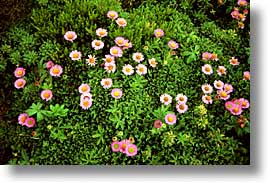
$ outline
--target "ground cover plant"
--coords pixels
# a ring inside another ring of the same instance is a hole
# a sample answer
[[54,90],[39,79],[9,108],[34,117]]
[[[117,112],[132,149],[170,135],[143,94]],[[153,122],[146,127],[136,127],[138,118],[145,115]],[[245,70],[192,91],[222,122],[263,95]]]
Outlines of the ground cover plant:
[[218,164],[224,165],[239,164],[250,164],[250,48],[249,44],[250,30],[249,18],[250,2],[243,0],[220,0],[216,1],[204,0],[159,1],[153,0],[144,1],[122,0],[39,0],[31,2],[31,11],[23,19],[8,26],[1,33],[0,73],[1,77],[0,88],[0,164],[37,165],[47,164],[118,165],[124,164],[157,165],[195,165]]

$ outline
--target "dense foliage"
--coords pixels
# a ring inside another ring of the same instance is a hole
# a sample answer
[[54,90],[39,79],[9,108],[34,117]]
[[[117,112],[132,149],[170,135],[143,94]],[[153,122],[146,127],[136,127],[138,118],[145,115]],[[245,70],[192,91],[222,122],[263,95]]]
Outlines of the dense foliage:
[[[243,73],[250,70],[249,15],[245,21],[244,29],[239,28],[231,13],[234,7],[238,7],[236,0],[213,1],[207,0],[158,1],[154,0],[141,1],[95,0],[36,0],[28,18],[11,26],[1,37],[0,58],[0,104],[0,163],[5,164],[145,164],[165,164],[190,165],[207,164],[249,164],[250,109],[245,109],[240,116],[232,115],[225,107],[225,101],[217,98],[216,88],[212,94],[213,104],[203,104],[201,86],[206,83],[213,85],[214,80],[220,80],[233,86],[234,90],[229,99],[241,98],[250,99],[250,81],[244,79]],[[103,59],[109,52],[111,47],[115,45],[114,39],[120,36],[128,39],[134,44],[132,48],[124,50],[123,56],[116,59],[116,73],[107,73],[103,68]],[[131,157],[110,150],[113,136],[120,140],[133,137],[138,150],[138,155]],[[125,64],[130,64],[135,68],[138,64],[131,58],[134,52],[141,52],[145,58],[142,63],[148,67],[148,73],[141,76],[136,73],[129,76],[123,74],[122,69]],[[79,106],[80,94],[77,88],[83,83],[89,83],[94,104],[88,110],[84,110]],[[101,39],[104,43],[104,49],[94,50],[91,45],[92,40],[99,39],[95,32],[97,28],[107,29],[109,35]],[[23,89],[15,89],[14,84],[16,78],[13,73],[17,67],[24,67],[26,84]],[[188,109],[184,114],[177,113],[175,97],[180,92],[187,96]],[[35,126],[31,129],[18,124],[18,116],[25,112],[37,119]],[[154,128],[154,121],[158,119],[165,123],[164,116],[170,112],[176,113],[177,123],[173,125],[164,124],[160,129]],[[62,66],[63,72],[60,77],[52,77],[46,67],[48,60]],[[120,27],[106,15],[109,10],[117,11],[119,16],[127,20],[126,27]],[[205,52],[217,53],[219,61],[204,61],[201,56]],[[39,96],[43,89],[50,89],[53,93],[53,98],[47,102]],[[160,102],[160,96],[166,92],[174,99],[168,107]],[[64,40],[64,34],[68,31],[76,31],[77,39],[72,42]],[[110,78],[114,81],[111,89],[104,89],[100,83],[103,78]],[[110,93],[113,88],[119,88],[124,92],[121,99],[114,99]],[[82,59],[77,61],[71,60],[69,53],[75,50],[82,51]],[[86,64],[87,55],[95,55],[98,64],[93,67]],[[210,64],[213,68],[213,74],[205,75],[201,69],[204,64]],[[167,44],[171,40],[178,42],[179,48],[172,52]],[[221,76],[217,74],[217,66],[225,66],[227,74]],[[153,36],[156,28],[164,30],[164,36],[160,38]],[[148,62],[152,57],[158,61],[156,68],[151,68]],[[237,66],[230,65],[229,61],[234,56],[241,63]]]

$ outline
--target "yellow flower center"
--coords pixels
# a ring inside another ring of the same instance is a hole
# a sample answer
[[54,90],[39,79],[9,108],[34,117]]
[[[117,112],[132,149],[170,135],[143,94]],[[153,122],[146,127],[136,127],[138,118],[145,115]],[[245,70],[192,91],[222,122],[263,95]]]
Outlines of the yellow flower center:
[[180,101],[184,101],[184,97],[180,97],[179,99]]
[[169,45],[173,48],[177,47],[175,46],[177,45],[173,42]]
[[110,17],[113,17],[111,18],[115,17],[115,13],[110,13]]
[[225,89],[227,91],[228,91],[232,88],[230,86],[226,86]]
[[133,147],[129,147],[128,150],[128,152],[132,154],[133,152],[134,154],[135,150]]
[[118,97],[120,95],[119,91],[115,91],[114,94],[115,97]]
[[33,121],[32,120],[28,120],[28,124],[31,125],[33,124]]
[[221,87],[223,85],[219,82],[217,83],[216,84],[217,87]]
[[141,59],[141,55],[136,55],[136,59],[139,60]]
[[22,116],[20,119],[22,123],[24,123],[27,117],[26,116]]
[[17,73],[20,77],[23,73],[22,70],[18,70]]
[[112,62],[112,58],[108,57],[107,59],[106,57],[106,62],[109,63],[110,63]]
[[239,112],[239,108],[237,107],[236,106],[233,110],[234,113],[238,113]]
[[234,64],[236,64],[237,63],[237,59],[232,59],[232,61],[230,61]]
[[83,85],[85,86],[82,86],[81,90],[84,92],[88,91],[87,90],[87,86]]
[[100,31],[99,34],[101,35],[105,35],[105,32],[104,31]]
[[151,64],[154,65],[156,64],[156,61],[155,60],[151,60]]
[[125,143],[122,144],[122,149],[125,150],[127,146],[127,144]]
[[157,31],[156,33],[159,37],[161,35],[161,31]]
[[123,44],[123,40],[121,39],[119,39],[118,42],[118,44]]
[[73,58],[79,58],[79,54],[78,53],[74,53],[73,56]]
[[90,101],[87,100],[83,101],[83,105],[84,107],[88,107],[89,106],[89,102]]
[[106,80],[104,83],[104,85],[108,86],[109,84],[110,86],[110,81]]
[[56,68],[53,68],[52,72],[55,74],[59,74],[60,72],[59,68],[55,67]]
[[50,93],[49,92],[45,92],[44,94],[44,98],[48,99],[50,97]]
[[247,102],[245,101],[243,101],[242,104],[243,107],[247,106]]
[[71,33],[68,33],[67,36],[68,39],[73,39],[74,37],[75,36]]
[[175,119],[171,116],[169,116],[168,119],[169,122],[171,122]]
[[232,104],[227,104],[227,108],[230,108],[228,109],[232,108]]
[[19,80],[17,83],[17,87],[18,85],[19,87],[23,86],[23,82]]
[[169,100],[169,98],[168,97],[164,97],[163,101],[164,99],[164,102],[168,102]]
[[142,66],[141,68],[140,66],[139,71],[143,73],[144,72],[144,68]]
[[126,24],[125,23],[125,21],[123,20],[119,20],[119,24],[122,25]]
[[204,91],[209,91],[209,87],[207,86],[206,85],[204,89],[206,90]]
[[100,46],[102,44],[98,41],[96,41],[95,44],[96,46]]
[[183,105],[179,105],[179,109],[184,110],[185,106]]
[[227,93],[224,91],[223,91],[220,93],[221,97],[225,97],[223,98],[227,97]]
[[210,102],[211,98],[210,96],[206,96],[205,98],[208,102],[209,100]]
[[205,71],[208,72],[210,72],[211,68],[210,70],[210,67],[205,67]]
[[112,71],[114,67],[113,65],[109,65],[108,68],[108,70]]
[[114,54],[118,54],[118,50],[117,49],[113,49],[112,52]]
[[128,47],[129,45],[128,41],[127,43],[126,41],[125,46]]
[[125,72],[129,72],[127,73],[131,72],[131,70],[128,66],[125,70],[127,71]]
[[89,61],[92,65],[93,64],[95,63],[95,59],[94,58],[90,58]]
[[114,148],[117,149],[119,148],[119,144],[117,142],[115,145],[114,143]]

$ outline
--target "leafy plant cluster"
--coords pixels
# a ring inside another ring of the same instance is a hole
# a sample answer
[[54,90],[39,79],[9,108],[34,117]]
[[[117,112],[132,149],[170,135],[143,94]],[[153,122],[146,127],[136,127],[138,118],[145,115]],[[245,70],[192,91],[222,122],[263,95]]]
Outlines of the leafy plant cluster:
[[[201,84],[206,83],[213,84],[213,80],[220,80],[233,85],[235,91],[231,98],[250,98],[250,82],[243,79],[243,71],[249,71],[250,63],[249,28],[240,29],[232,24],[232,18],[229,12],[237,1],[223,1],[222,5],[216,6],[214,2],[208,0],[176,1],[163,1],[159,2],[154,0],[144,1],[92,0],[37,0],[29,18],[25,19],[22,23],[14,25],[6,32],[0,46],[0,73],[1,77],[0,90],[0,147],[0,163],[19,164],[154,164],[190,164],[194,165],[205,164],[249,164],[249,123],[242,129],[237,123],[238,117],[231,115],[224,107],[224,102],[220,100],[215,100],[212,105],[204,105],[201,99],[202,95]],[[114,38],[122,36],[130,40],[133,44],[132,48],[124,52],[124,56],[117,59],[117,71],[111,75],[103,71],[101,64],[102,60],[114,44]],[[137,75],[127,76],[122,73],[122,68],[125,64],[133,63],[132,56],[133,52],[142,52],[145,56],[145,65],[148,65],[147,60],[154,57],[159,63],[155,69],[149,69],[148,73],[144,76]],[[120,140],[134,136],[139,153],[134,157],[126,157],[125,155],[111,152],[110,145],[114,136]],[[214,69],[223,64],[228,69],[227,76],[220,76],[215,73],[209,76],[202,74],[201,67],[205,64],[202,60],[202,53],[207,51],[217,53],[219,60],[211,63]],[[188,111],[182,115],[176,112],[174,102],[169,107],[161,104],[159,98],[163,93],[169,93],[174,99],[179,92],[185,94],[188,98]],[[88,83],[91,87],[91,92],[94,98],[93,106],[86,112],[79,107],[79,95],[78,88],[81,83]],[[103,89],[100,83],[101,79],[109,76],[113,81],[113,88],[122,88],[124,95],[119,101],[112,98],[109,91]],[[91,42],[97,38],[95,30],[100,27],[108,29],[108,36],[102,51],[96,51],[91,48]],[[25,77],[27,84],[23,90],[17,90],[14,86],[14,77],[13,73],[18,65],[27,69]],[[18,115],[25,112],[37,118],[37,125],[32,129],[20,126],[17,120]],[[176,113],[178,121],[175,125],[164,125],[159,129],[153,128],[153,122],[159,118],[164,124],[164,115],[170,111]],[[49,76],[45,64],[49,59],[63,67],[62,77],[55,79]],[[127,20],[127,27],[119,28],[107,18],[106,13],[110,10],[114,10]],[[83,60],[88,54],[96,55],[98,63],[95,67],[88,67]],[[41,90],[50,88],[53,92],[53,99],[48,102],[43,101],[40,96]],[[71,43],[64,40],[63,35],[70,30],[75,31],[78,36],[77,40]],[[80,50],[83,56],[82,61],[72,61],[69,57],[69,53],[74,50]],[[171,39],[176,40],[179,44],[179,49],[172,54],[166,43]],[[153,31],[158,28],[164,29],[165,35],[160,39],[156,39]],[[229,59],[234,56],[239,59],[241,65],[234,67],[229,64]],[[208,13],[213,4],[213,10],[222,15],[220,21]],[[242,116],[249,121],[250,111],[246,110]],[[195,13],[190,13],[195,6],[202,8]],[[227,25],[222,28],[221,24]]]

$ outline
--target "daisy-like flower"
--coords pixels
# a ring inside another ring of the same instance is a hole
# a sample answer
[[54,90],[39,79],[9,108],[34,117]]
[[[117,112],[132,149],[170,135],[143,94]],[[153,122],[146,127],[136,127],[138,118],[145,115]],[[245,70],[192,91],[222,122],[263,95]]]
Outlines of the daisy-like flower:
[[245,24],[242,22],[238,21],[238,28],[243,29],[244,29]]
[[218,75],[223,76],[221,75],[226,75],[226,68],[223,66],[219,66],[217,70]]
[[237,19],[238,19],[239,13],[239,11],[237,10],[235,10],[231,12],[231,14],[232,18]]
[[129,140],[123,140],[122,139],[121,144],[120,152],[125,153],[126,153],[126,149],[129,144],[131,144]]
[[126,39],[124,44],[123,49],[128,49],[132,47],[132,43],[128,40]]
[[124,65],[122,70],[125,75],[132,75],[134,73],[134,69],[130,64],[126,64]]
[[155,37],[159,38],[164,36],[164,31],[161,29],[155,29],[154,32]]
[[223,89],[224,85],[224,83],[220,80],[215,80],[214,83],[214,87],[219,90],[222,89]]
[[235,106],[235,104],[231,101],[227,101],[225,104],[225,108],[229,111],[231,111]]
[[120,89],[116,88],[111,91],[111,96],[116,99],[120,99],[122,96],[122,90]]
[[22,78],[18,78],[20,79],[17,79],[14,83],[15,88],[20,89],[20,88],[24,88],[24,87],[26,83],[26,81]]
[[86,59],[86,63],[91,66],[95,66],[96,65],[96,61],[97,61],[94,55],[92,56],[93,55],[88,55],[88,59]]
[[178,43],[172,40],[168,42],[169,49],[170,48],[174,50],[178,48],[179,47]]
[[242,101],[239,99],[233,99],[232,102],[233,102],[235,106],[239,106],[242,107]]
[[105,55],[105,58],[102,59],[106,62],[104,63],[111,63],[115,64],[115,61],[114,56],[109,55]]
[[233,86],[230,84],[224,84],[224,88],[223,88],[226,93],[229,94],[232,92],[233,92]]
[[159,120],[156,120],[154,123],[154,127],[157,128],[161,128],[162,124],[163,123]]
[[46,101],[49,101],[52,97],[53,96],[52,91],[47,89],[48,90],[43,90],[41,93],[41,98]]
[[187,103],[179,103],[181,104],[177,104],[176,107],[177,111],[182,114],[183,113],[185,113],[188,109],[188,105],[185,104]]
[[202,96],[202,101],[206,104],[212,104],[213,100],[212,100],[211,96],[205,94],[205,95]]
[[142,53],[137,52],[133,54],[132,59],[137,62],[139,63],[144,60],[144,57]]
[[172,125],[176,123],[176,115],[174,114],[167,114],[165,117],[165,122],[170,125]]
[[145,75],[147,72],[147,67],[146,66],[142,64],[139,64],[136,66],[136,70],[137,74],[141,75]]
[[54,65],[50,70],[50,75],[52,76],[59,77],[62,73],[62,67],[59,65]]
[[92,100],[92,94],[87,92],[88,93],[85,93],[81,94],[80,99],[80,101],[88,99],[88,100]]
[[20,78],[24,76],[25,74],[25,69],[21,67],[20,67],[16,68],[16,70],[14,72],[15,77]]
[[111,78],[105,78],[101,80],[101,85],[102,85],[104,89],[108,89],[111,88],[111,87],[113,83]]
[[115,57],[122,57],[123,51],[119,48],[121,47],[113,46],[114,47],[110,48],[110,54]]
[[168,94],[164,93],[166,94],[161,95],[160,98],[161,103],[165,104],[163,105],[168,105],[172,103],[172,97]]
[[35,119],[33,117],[29,117],[25,120],[25,124],[23,125],[25,125],[29,128],[34,127],[35,123]]
[[115,43],[119,46],[124,46],[125,44],[125,39],[122,37],[116,37],[115,39]]
[[84,100],[80,100],[80,105],[82,108],[82,109],[86,110],[90,108],[92,105],[92,100],[90,99],[82,99]]
[[239,99],[242,104],[241,105],[242,108],[244,109],[249,108],[250,105],[248,100],[243,98],[241,98]]
[[249,71],[245,71],[244,73],[243,71],[243,76],[245,80],[250,80],[250,72]]
[[235,66],[240,64],[241,63],[237,60],[239,59],[235,59],[235,57],[232,57],[229,61],[231,65]]
[[89,93],[90,91],[90,86],[87,84],[81,84],[78,89],[80,91],[78,92],[82,94],[85,93]]
[[247,6],[248,2],[245,0],[238,0],[238,3],[237,4],[242,7]]
[[203,92],[206,94],[209,94],[213,92],[213,87],[209,84],[203,84],[201,87]]
[[134,144],[128,144],[125,150],[126,151],[126,155],[129,156],[135,156],[137,154],[138,150],[136,145]]
[[153,59],[149,59],[148,61],[151,67],[155,68],[158,63],[157,62],[155,58],[151,58]]
[[240,13],[238,17],[240,21],[241,19],[242,22],[246,20],[246,15]]
[[188,99],[186,95],[180,93],[180,94],[177,95],[176,98],[175,98],[178,104],[186,103]]
[[68,41],[69,41],[73,42],[77,37],[76,33],[73,31],[67,31],[64,36],[64,38]]
[[106,29],[100,28],[99,27],[96,31],[96,35],[100,37],[104,37],[107,36],[108,33]]
[[220,99],[225,100],[229,99],[230,97],[230,96],[226,91],[222,90],[218,90],[217,92],[220,98]]
[[81,52],[79,52],[76,50],[74,51],[72,51],[69,56],[72,60],[80,60],[81,58]]
[[202,55],[202,59],[205,60],[210,60],[212,58],[212,54],[208,52],[204,52]]
[[118,13],[115,11],[108,11],[107,16],[108,18],[112,19],[116,19],[118,17]]
[[46,68],[49,69],[51,69],[54,65],[53,61],[48,61],[46,64]]
[[94,49],[97,50],[102,49],[104,47],[104,43],[100,40],[93,40],[91,44]]
[[113,143],[112,141],[111,147],[113,152],[119,152],[121,148],[121,142],[115,141]]
[[234,107],[229,111],[234,115],[241,115],[242,111],[242,107],[240,106],[234,105]]
[[123,18],[118,18],[116,21],[117,24],[121,27],[125,27],[127,25],[127,21]]
[[203,66],[202,67],[202,72],[207,75],[211,75],[213,72],[213,70],[211,66],[212,65],[206,64]]
[[19,115],[18,120],[19,124],[23,126],[24,124],[25,126],[26,119],[29,117],[27,113],[23,113]]
[[109,73],[114,73],[116,70],[116,65],[113,63],[105,63],[104,69]]
[[212,53],[211,56],[211,60],[218,61],[219,59],[218,60],[218,55],[216,53]]

